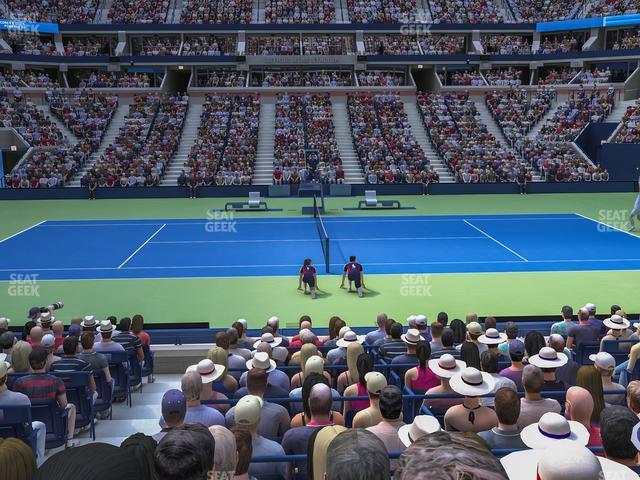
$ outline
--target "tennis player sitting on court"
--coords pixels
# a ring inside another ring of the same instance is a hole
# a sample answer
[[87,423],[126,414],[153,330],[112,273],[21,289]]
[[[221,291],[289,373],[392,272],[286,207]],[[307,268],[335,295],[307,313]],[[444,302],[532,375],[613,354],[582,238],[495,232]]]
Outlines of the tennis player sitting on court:
[[[634,218],[640,220],[640,193],[639,193],[636,199],[632,210],[629,217],[629,222],[631,226],[629,231],[633,232],[635,229]],[[640,178],[639,180],[639,188],[640,186]]]
[[348,277],[349,283],[349,292],[353,291],[352,290],[352,282],[354,282],[359,297],[362,297],[363,294],[362,289],[364,286],[364,277],[362,265],[356,262],[356,256],[350,256],[349,262],[344,267],[343,271],[342,282],[339,288],[344,288],[345,277]]
[[312,300],[315,299],[318,286],[317,285],[317,273],[315,268],[311,264],[311,259],[305,259],[302,267],[300,271],[299,282],[298,290],[302,290],[302,283],[304,283],[304,293],[307,294],[307,286],[309,287]]

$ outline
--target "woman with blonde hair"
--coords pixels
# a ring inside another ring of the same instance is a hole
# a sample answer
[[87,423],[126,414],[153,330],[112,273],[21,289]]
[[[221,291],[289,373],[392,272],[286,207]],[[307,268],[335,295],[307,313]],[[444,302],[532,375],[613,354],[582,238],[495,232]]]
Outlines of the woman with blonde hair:
[[591,421],[595,423],[599,423],[600,415],[605,406],[602,381],[600,372],[592,365],[590,366],[582,366],[578,371],[576,379],[576,385],[585,389],[591,394],[594,402],[594,406],[591,418]]
[[0,470],[3,479],[20,480],[31,480],[35,474],[37,469],[35,457],[30,447],[22,441],[16,438],[0,438]]
[[[228,373],[227,351],[220,347],[214,346],[208,350],[207,358],[215,364],[224,366],[224,371],[219,379],[203,386],[203,390],[207,389],[206,393],[203,391],[203,395],[212,400],[225,400],[231,398],[238,389],[238,381]],[[211,406],[215,408],[224,414],[230,409],[230,404],[212,404]]]
[[308,454],[308,478],[313,479],[322,479],[326,478],[327,462],[327,450],[333,439],[341,433],[348,430],[344,427],[339,425],[331,425],[317,430],[312,436],[309,441]]
[[347,387],[356,383],[359,379],[359,375],[357,365],[357,359],[364,352],[364,348],[358,343],[353,343],[348,345],[347,350],[347,364],[348,370],[340,374],[337,381],[337,389],[340,394],[343,394]]
[[[301,387],[304,381],[305,375],[305,368],[308,360],[312,357],[321,357],[321,355],[318,351],[317,347],[313,344],[306,344],[301,347],[299,358],[302,371],[297,373],[292,377],[291,382],[291,390]],[[331,385],[332,380],[331,376],[328,372],[324,371],[321,373],[326,377]]]
[[32,346],[28,342],[24,341],[18,341],[14,346],[12,351],[11,364],[11,368],[9,369],[9,373],[22,373],[31,371],[29,360],[29,356],[32,351]]

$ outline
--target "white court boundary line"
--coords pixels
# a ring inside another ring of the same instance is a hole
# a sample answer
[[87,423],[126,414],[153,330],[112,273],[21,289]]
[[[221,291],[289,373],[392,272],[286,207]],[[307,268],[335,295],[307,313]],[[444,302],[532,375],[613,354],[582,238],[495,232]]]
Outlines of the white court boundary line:
[[[192,240],[158,241],[148,242],[151,244],[198,244],[221,243],[273,243],[275,242],[280,243],[284,242],[289,243],[300,243],[313,242],[317,241],[317,237],[306,239],[262,239],[230,240]],[[353,238],[332,238],[332,241],[400,241],[423,240],[470,240],[488,239],[484,236],[473,236],[459,237],[456,236],[452,237],[407,237]]]
[[[22,268],[4,269],[0,269],[0,272],[46,271],[95,271],[122,270],[193,269],[220,269],[227,268],[231,269],[252,267],[269,268],[277,267],[282,268],[297,268],[300,264],[276,264],[274,265],[195,265],[173,266],[130,266],[121,268],[115,267],[79,267],[57,268],[32,268],[26,269]],[[380,266],[407,265],[464,265],[485,264],[489,265],[498,264],[522,264],[526,262],[519,260],[496,260],[494,261],[460,261],[406,262],[379,262],[367,263],[367,265]],[[617,258],[613,259],[572,259],[568,260],[562,259],[529,260],[525,263],[535,264],[556,263],[582,263],[623,262],[640,261],[640,258],[628,258],[620,259]],[[516,272],[480,272],[483,273],[530,273],[527,271],[518,271]],[[332,263],[331,266],[343,266],[343,263]],[[461,272],[436,272],[440,274],[455,273]],[[258,275],[261,277],[274,275]],[[197,278],[195,277],[180,277],[183,278]],[[396,275],[396,273],[388,273],[390,275]],[[376,274],[377,275],[384,275],[387,273]],[[618,270],[606,270],[609,271],[620,271]],[[553,270],[549,272],[554,272],[557,270]]]
[[612,229],[630,236],[637,239],[640,239],[640,237],[639,237],[628,231],[626,231],[608,224],[599,221],[578,213],[574,214],[584,219],[594,223],[601,225],[607,228],[608,229]]
[[472,223],[465,219],[464,222],[468,225],[481,233],[513,254],[520,258],[525,262],[529,262],[530,261],[515,251],[493,237],[478,227],[472,224]]
[[[224,222],[228,220],[222,219],[203,219],[199,221],[175,222],[158,220],[157,222],[141,223],[82,223],[85,222],[91,222],[94,220],[84,220],[70,221],[78,223],[58,224],[48,224],[42,225],[42,227],[53,228],[69,227],[73,228],[82,227],[138,226],[151,226],[163,224],[169,226],[192,225],[206,225],[207,223]],[[416,217],[412,218],[384,219],[377,219],[374,217],[364,220],[352,220],[347,217],[341,217],[344,219],[335,219],[323,217],[323,222],[334,224],[369,223],[428,223],[451,222],[461,222],[465,219],[465,215],[460,215],[459,218],[422,218]],[[474,221],[543,221],[550,220],[555,221],[582,220],[575,216],[562,217],[504,218],[484,218],[482,217],[470,219]],[[261,225],[284,224],[311,224],[313,219],[297,220],[275,220],[267,219],[260,221],[245,220],[240,218],[234,218],[233,221],[243,225]]]
[[132,253],[125,261],[120,264],[117,268],[120,269],[132,258],[143,248],[166,226],[166,224],[162,224],[162,226],[155,231],[151,236]]
[[30,230],[40,226],[46,222],[48,220],[44,220],[40,222],[24,229],[9,236],[1,240],[0,239],[0,243],[2,243],[8,240],[26,232]]

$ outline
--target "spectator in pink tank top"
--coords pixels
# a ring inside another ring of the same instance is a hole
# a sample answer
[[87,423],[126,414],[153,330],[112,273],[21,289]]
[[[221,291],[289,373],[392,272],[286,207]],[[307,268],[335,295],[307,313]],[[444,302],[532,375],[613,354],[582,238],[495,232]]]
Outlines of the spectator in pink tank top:
[[405,385],[409,387],[415,394],[424,394],[428,390],[441,384],[437,375],[429,368],[428,364],[431,354],[431,345],[425,341],[419,341],[416,347],[416,354],[418,358],[419,365],[407,371],[405,375]]
[[[367,373],[373,371],[373,361],[371,356],[366,353],[362,353],[357,357],[358,382],[346,388],[343,395],[347,397],[363,396],[367,398],[368,394],[365,377]],[[361,400],[345,401],[343,409],[345,419],[350,411],[358,412],[367,408],[370,406],[370,401],[368,400]]]

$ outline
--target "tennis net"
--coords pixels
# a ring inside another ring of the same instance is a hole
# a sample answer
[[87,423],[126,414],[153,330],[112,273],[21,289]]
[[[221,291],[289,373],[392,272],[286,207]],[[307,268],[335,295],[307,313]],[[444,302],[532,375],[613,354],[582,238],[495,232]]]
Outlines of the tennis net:
[[330,273],[330,240],[322,218],[320,207],[318,204],[317,198],[314,194],[313,211],[314,219],[315,219],[319,237],[321,244],[324,256],[324,261],[325,265],[326,273]]

